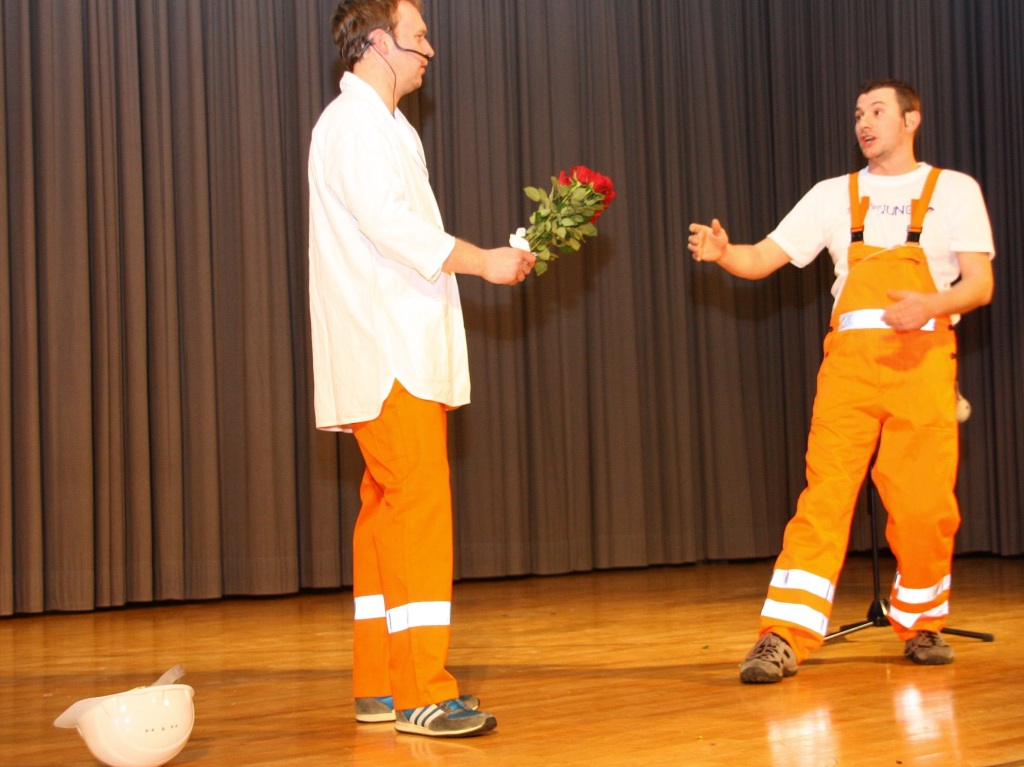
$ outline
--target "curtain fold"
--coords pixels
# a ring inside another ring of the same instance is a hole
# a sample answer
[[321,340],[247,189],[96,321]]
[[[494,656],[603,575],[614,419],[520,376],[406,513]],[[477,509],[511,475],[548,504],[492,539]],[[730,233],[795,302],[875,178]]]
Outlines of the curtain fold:
[[29,37],[33,50],[48,50],[52,55],[33,57],[32,107],[35,172],[35,243],[38,348],[39,408],[31,426],[38,428],[42,469],[41,478],[43,541],[43,592],[47,604],[85,606],[79,595],[94,591],[96,578],[96,457],[93,440],[95,402],[92,389],[94,342],[91,325],[101,308],[93,305],[92,288],[88,153],[91,149],[87,99],[86,26],[83,14],[64,13],[66,3],[32,4]]
[[[0,437],[0,615],[10,614],[13,610],[14,576],[14,524],[12,504],[13,495],[12,416],[11,397],[1,397],[0,402],[0,422],[4,427]],[[1,215],[0,220],[0,295],[12,297],[10,249],[11,241],[8,215]],[[0,379],[13,383],[11,321],[13,312],[0,313]],[[0,151],[0,210],[6,211],[10,210],[9,193],[11,183],[7,154]],[[2,77],[0,84],[0,135],[8,136],[6,77]],[[0,41],[6,38],[6,18],[0,12]],[[6,54],[1,64],[7,70]],[[2,53],[8,53],[5,45]]]
[[[759,241],[815,182],[861,166],[851,129],[856,86],[869,77],[896,75],[917,85],[925,104],[919,158],[975,175],[986,194],[997,243],[995,299],[960,324],[960,383],[974,410],[961,432],[959,552],[1023,554],[1024,448],[1024,232],[1018,210],[1024,195],[1024,7],[1012,0],[875,0],[854,4],[833,0],[427,0],[425,15],[436,52],[422,88],[401,105],[421,133],[447,230],[488,248],[502,244],[534,209],[521,190],[581,163],[613,178],[619,196],[599,223],[601,235],[514,290],[460,277],[473,383],[472,404],[449,415],[459,576],[496,577],[774,556],[804,481],[804,448],[830,304],[831,259],[748,283],[691,260],[685,248],[688,222],[720,217],[735,242]],[[307,295],[307,152],[311,127],[337,90],[340,71],[327,24],[336,0],[0,0],[0,296],[6,309],[0,320],[0,615],[339,587],[351,583],[351,537],[363,464],[352,437],[314,431]],[[870,545],[863,513],[855,521],[852,548]]]

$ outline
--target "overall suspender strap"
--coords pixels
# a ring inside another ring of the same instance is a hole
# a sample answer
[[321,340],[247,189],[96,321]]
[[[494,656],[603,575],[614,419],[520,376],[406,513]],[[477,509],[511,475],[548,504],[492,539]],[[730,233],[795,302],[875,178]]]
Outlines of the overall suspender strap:
[[863,242],[864,234],[864,221],[870,205],[870,197],[859,197],[858,172],[849,174],[849,185],[851,220],[851,243]]
[[919,246],[924,219],[929,207],[930,202],[941,168],[932,168],[926,180],[919,199],[912,200],[911,222],[908,228],[907,244]]

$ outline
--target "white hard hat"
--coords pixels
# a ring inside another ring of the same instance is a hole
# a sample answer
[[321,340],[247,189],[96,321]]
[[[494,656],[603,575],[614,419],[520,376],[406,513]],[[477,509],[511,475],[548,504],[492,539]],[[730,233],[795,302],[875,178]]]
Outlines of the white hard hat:
[[167,672],[152,685],[111,695],[84,699],[71,706],[53,722],[56,727],[76,728],[95,758],[111,767],[159,767],[174,758],[183,749],[189,738],[194,724],[193,688],[187,685],[173,683],[185,673],[179,664]]

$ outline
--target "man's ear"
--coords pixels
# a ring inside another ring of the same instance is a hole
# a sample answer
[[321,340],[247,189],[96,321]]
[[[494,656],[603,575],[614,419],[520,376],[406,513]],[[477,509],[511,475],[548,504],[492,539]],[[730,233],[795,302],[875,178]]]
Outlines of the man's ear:
[[370,31],[370,32],[367,36],[371,47],[377,48],[379,53],[388,53],[388,35],[379,27]]
[[904,113],[905,126],[912,132],[916,132],[921,123],[921,113],[917,110],[912,110]]

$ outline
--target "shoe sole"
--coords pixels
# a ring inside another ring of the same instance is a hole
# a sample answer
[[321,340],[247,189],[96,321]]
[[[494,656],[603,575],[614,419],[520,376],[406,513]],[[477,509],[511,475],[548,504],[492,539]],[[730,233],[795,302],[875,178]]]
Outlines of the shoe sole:
[[947,665],[952,664],[954,659],[952,656],[948,657],[939,657],[919,659],[911,655],[912,656],[907,656],[911,661],[917,665],[931,666],[934,665]]
[[395,714],[392,710],[391,712],[383,712],[375,714],[356,714],[355,718],[357,722],[364,723],[378,723],[393,722],[397,719]]
[[784,668],[781,676],[769,673],[757,667],[740,670],[740,681],[747,684],[765,684],[781,682],[785,678],[791,677],[796,675],[796,670],[790,671]]
[[488,715],[485,720],[477,726],[457,731],[432,731],[426,727],[419,726],[409,722],[396,721],[395,726],[396,731],[408,734],[414,734],[432,737],[468,737],[483,734],[492,730],[496,727],[496,718]]

